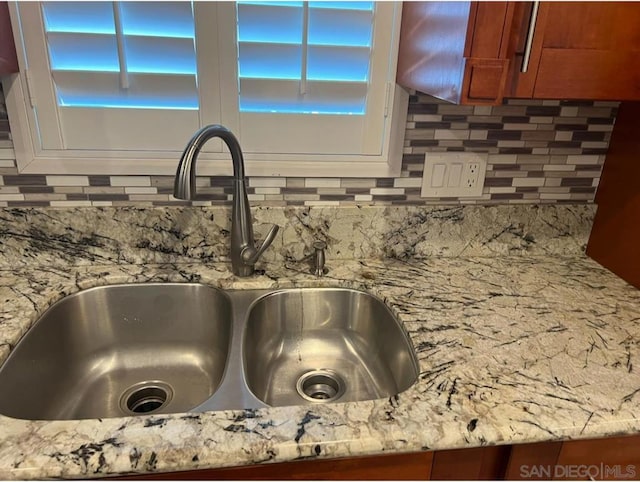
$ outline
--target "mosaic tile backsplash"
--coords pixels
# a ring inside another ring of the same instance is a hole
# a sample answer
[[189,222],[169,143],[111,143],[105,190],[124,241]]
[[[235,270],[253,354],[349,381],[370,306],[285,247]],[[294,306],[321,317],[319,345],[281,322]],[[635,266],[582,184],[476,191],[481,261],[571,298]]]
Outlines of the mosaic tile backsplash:
[[[550,203],[592,203],[594,198],[619,102],[508,99],[500,106],[457,106],[420,93],[410,96],[401,175],[396,178],[342,178],[250,177],[247,185],[251,204],[264,206],[365,205],[406,205]],[[22,175],[18,173],[13,153],[10,129],[3,96],[0,89],[0,206],[121,206],[184,205],[190,203],[173,199],[173,176],[88,176]],[[420,193],[425,153],[447,151],[488,153],[488,164],[482,197],[474,198],[421,198]],[[198,180],[200,197],[196,205],[230,205],[231,179],[227,177],[203,177]]]

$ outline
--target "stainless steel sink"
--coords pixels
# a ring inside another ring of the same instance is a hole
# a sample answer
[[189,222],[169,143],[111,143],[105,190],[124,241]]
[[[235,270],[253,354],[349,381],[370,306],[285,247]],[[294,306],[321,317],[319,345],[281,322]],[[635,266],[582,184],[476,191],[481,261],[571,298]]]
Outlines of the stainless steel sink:
[[249,314],[245,330],[243,349],[246,378],[250,390],[261,400],[271,406],[293,405],[331,401],[357,401],[388,397],[407,389],[416,381],[417,366],[410,342],[399,324],[388,309],[379,299],[360,291],[341,289],[297,289],[277,292],[266,296],[255,303]]
[[229,351],[232,327],[230,298],[220,291],[200,284],[136,284],[99,287],[83,291],[63,299],[47,310],[21,341],[0,370],[0,413],[17,418],[32,419],[75,419],[125,416],[151,412],[158,413],[184,412],[208,399],[221,383]]
[[0,414],[17,418],[43,420],[97,418],[154,414],[367,400],[391,396],[409,388],[417,380],[418,366],[412,345],[401,326],[382,301],[366,293],[350,289],[220,290],[198,284],[157,284],[109,285],[82,291],[61,300],[44,313],[20,342],[0,369]]

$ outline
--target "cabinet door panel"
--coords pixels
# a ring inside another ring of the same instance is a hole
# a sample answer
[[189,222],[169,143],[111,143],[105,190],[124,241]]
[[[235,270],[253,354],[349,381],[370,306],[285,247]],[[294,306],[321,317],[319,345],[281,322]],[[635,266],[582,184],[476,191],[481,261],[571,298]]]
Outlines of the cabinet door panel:
[[397,73],[397,84],[453,102],[480,104],[499,104],[502,100],[508,69],[507,48],[514,7],[510,2],[404,2]]
[[467,51],[464,56],[479,58],[502,58],[502,53],[505,47],[505,36],[510,28],[512,6],[505,2],[480,2],[474,5],[475,9],[475,16],[473,15],[474,11],[471,12],[471,18],[473,25],[473,29]]
[[640,436],[625,436],[594,440],[584,440],[564,442],[558,458],[554,480],[621,480],[626,479],[637,480],[640,475]]
[[636,49],[640,43],[640,4],[634,3],[606,2],[556,2],[547,6],[552,14],[548,17],[545,28],[543,43],[543,48],[618,50]]
[[503,478],[511,449],[511,446],[493,446],[464,449],[448,450],[434,452],[433,467],[431,474],[431,479],[436,480],[498,480]]
[[516,445],[512,447],[510,456],[505,476],[505,480],[546,480],[550,479],[559,454],[562,447],[562,442],[543,442],[539,443]]
[[533,97],[538,98],[567,99],[571,98],[584,99],[615,100],[640,99],[640,69],[637,64],[640,52],[624,51],[616,51],[614,55],[608,50],[561,49],[544,48],[541,56]]
[[453,102],[460,101],[465,47],[471,6],[471,2],[405,2],[403,6],[401,31],[397,71],[397,83],[404,87],[411,88]]
[[[530,77],[535,74],[535,87],[532,92],[533,98],[578,98],[600,100],[627,100],[640,99],[640,67],[637,61],[640,51],[640,2],[542,2],[534,36]],[[518,94],[527,96],[525,92],[519,89]]]

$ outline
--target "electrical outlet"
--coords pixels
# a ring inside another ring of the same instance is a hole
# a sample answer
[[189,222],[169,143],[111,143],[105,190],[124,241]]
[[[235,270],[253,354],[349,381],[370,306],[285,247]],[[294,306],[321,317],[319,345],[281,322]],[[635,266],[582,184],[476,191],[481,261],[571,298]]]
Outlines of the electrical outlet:
[[484,184],[487,154],[448,152],[446,153],[426,153],[421,196],[424,197],[481,197]]
[[468,188],[473,188],[478,185],[478,182],[480,174],[480,162],[471,162],[465,163],[464,168],[464,175],[462,185]]

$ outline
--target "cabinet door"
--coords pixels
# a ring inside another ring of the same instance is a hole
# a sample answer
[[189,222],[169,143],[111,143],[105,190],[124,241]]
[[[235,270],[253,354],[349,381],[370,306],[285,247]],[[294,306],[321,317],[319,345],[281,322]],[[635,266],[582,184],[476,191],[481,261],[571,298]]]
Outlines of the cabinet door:
[[601,439],[572,441],[563,443],[557,461],[553,480],[637,480],[640,476],[640,436],[624,436]]
[[434,453],[433,464],[431,475],[431,480],[503,480],[511,449],[511,446],[492,446],[463,449],[438,451]]
[[0,76],[7,74],[18,72],[18,66],[12,31],[7,3],[5,2],[0,2]]
[[507,78],[509,63],[507,52],[514,6],[511,2],[428,2],[404,2],[403,9],[397,75],[398,84],[451,102],[471,104],[499,104],[502,100]]
[[505,480],[637,480],[640,476],[640,436],[635,435],[600,439],[582,440],[562,442],[548,442],[513,446],[509,463],[505,476]]
[[[522,74],[514,69],[514,90],[512,94],[516,97],[525,97],[559,99],[627,100],[640,99],[640,65],[638,61],[640,53],[640,2],[540,2],[531,48],[531,57],[527,72]],[[525,14],[519,28],[520,45],[517,49],[515,65],[520,69],[529,16]],[[532,7],[524,7],[529,14]]]
[[550,480],[552,476],[562,446],[562,442],[543,442],[539,443],[516,445],[511,448],[511,452],[504,479],[507,480]]

